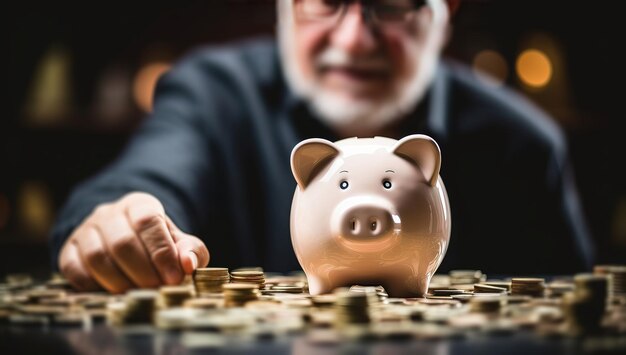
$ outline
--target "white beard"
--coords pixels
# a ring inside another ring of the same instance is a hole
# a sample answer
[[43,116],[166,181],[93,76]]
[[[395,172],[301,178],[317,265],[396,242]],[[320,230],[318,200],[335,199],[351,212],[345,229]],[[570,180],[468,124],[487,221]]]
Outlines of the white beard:
[[[279,1],[278,16],[278,30],[280,53],[286,78],[293,91],[299,96],[307,100],[311,108],[319,119],[329,126],[344,135],[360,136],[373,135],[403,118],[413,110],[421,100],[431,83],[436,71],[440,54],[440,49],[435,50],[429,49],[421,53],[416,44],[412,43],[408,44],[407,56],[416,61],[412,76],[398,82],[388,95],[378,100],[356,99],[349,99],[330,90],[324,88],[316,82],[305,77],[297,62],[295,53],[294,26],[291,6],[291,1]],[[344,57],[343,60],[348,62],[352,60],[348,55],[335,48],[329,48],[318,57],[324,57],[328,52],[332,52],[331,57]],[[423,46],[437,45],[438,38],[430,38]],[[441,25],[436,23],[438,19],[434,16],[432,25]]]

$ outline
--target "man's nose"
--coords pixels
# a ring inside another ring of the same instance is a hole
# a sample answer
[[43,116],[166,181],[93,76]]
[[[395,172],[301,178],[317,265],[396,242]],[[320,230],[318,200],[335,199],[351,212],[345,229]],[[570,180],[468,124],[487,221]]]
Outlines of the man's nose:
[[357,1],[351,3],[346,11],[345,15],[333,30],[331,37],[331,41],[333,45],[342,49],[349,54],[363,54],[372,51],[376,46],[376,39],[372,30],[366,21],[361,3]]

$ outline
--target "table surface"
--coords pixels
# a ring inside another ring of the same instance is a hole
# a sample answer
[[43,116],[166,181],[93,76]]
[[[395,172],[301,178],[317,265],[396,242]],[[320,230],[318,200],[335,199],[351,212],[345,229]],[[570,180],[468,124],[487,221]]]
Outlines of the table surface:
[[607,353],[626,354],[626,336],[596,336],[552,338],[539,336],[526,331],[518,331],[510,334],[488,335],[477,333],[451,339],[429,340],[347,340],[329,344],[318,344],[309,340],[306,333],[285,334],[268,339],[260,340],[236,334],[223,334],[210,331],[171,331],[159,330],[149,326],[136,326],[121,328],[110,327],[105,324],[96,324],[85,329],[54,326],[32,326],[0,325],[0,354],[49,354],[53,353],[74,354],[146,354],[151,353],[168,354],[219,353],[272,354],[332,354],[337,353],[406,354],[425,353],[448,354],[482,354],[487,353],[506,354]]

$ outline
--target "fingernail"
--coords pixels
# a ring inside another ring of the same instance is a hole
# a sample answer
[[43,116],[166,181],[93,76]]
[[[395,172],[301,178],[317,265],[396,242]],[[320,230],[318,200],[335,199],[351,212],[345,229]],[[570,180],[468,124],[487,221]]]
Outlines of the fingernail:
[[194,254],[196,253],[192,251],[190,252],[189,253],[189,257],[191,261],[192,267],[195,270],[197,268],[198,264],[198,259],[196,254]]
[[181,273],[179,269],[173,266],[168,266],[165,271],[167,283],[171,284],[175,284],[180,282],[181,280]]

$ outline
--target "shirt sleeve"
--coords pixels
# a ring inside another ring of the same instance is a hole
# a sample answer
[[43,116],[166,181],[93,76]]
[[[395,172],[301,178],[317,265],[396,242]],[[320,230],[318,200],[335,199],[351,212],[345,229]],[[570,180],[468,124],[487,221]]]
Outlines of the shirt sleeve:
[[546,179],[549,192],[553,195],[556,203],[556,209],[561,214],[557,216],[556,227],[562,235],[567,236],[563,241],[561,246],[563,252],[573,257],[568,261],[572,264],[572,269],[580,271],[586,270],[590,270],[594,261],[595,251],[586,222],[575,182],[573,170],[567,149],[554,149],[549,160]]
[[51,232],[52,269],[58,269],[58,255],[64,242],[72,232],[93,210],[99,204],[116,200],[129,192],[140,191],[152,194],[161,201],[168,216],[183,230],[191,232],[197,228],[207,208],[207,187],[210,183],[211,152],[205,118],[210,115],[211,93],[207,85],[192,68],[181,66],[164,75],[159,81],[155,94],[153,113],[148,116],[118,159],[93,177],[82,183],[74,189],[63,207]]

